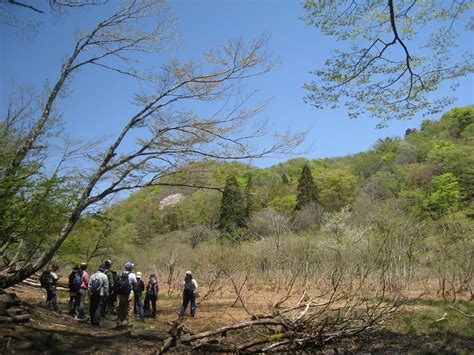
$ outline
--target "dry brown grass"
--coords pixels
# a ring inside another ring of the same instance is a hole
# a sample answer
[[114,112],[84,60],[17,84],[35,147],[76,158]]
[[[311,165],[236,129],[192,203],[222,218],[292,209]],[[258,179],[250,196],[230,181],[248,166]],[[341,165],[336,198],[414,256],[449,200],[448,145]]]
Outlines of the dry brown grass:
[[[103,322],[99,333],[85,322],[79,322],[64,314],[59,315],[41,307],[45,299],[45,294],[42,290],[23,285],[8,289],[14,292],[25,302],[27,310],[32,314],[32,321],[26,325],[0,326],[0,352],[7,344],[10,350],[27,350],[44,351],[47,344],[58,337],[55,350],[60,352],[77,351],[96,352],[136,352],[153,353],[161,346],[159,342],[140,339],[123,338],[120,331],[115,329],[115,316],[109,316]],[[404,350],[413,349],[422,351],[425,345],[432,341],[434,345],[429,350],[444,349],[464,349],[458,344],[465,343],[466,335],[459,335],[460,340],[451,347],[445,348],[453,335],[446,330],[446,341],[440,341],[439,330],[424,322],[432,322],[443,309],[435,302],[442,302],[435,292],[426,292],[426,287],[409,291],[411,303],[402,309],[400,315],[383,330],[371,337],[363,336],[359,339],[349,339],[341,344],[339,350]],[[236,323],[250,320],[250,316],[238,302],[232,307],[236,299],[236,294],[228,287],[214,294],[211,299],[203,301],[198,297],[198,306],[195,319],[186,314],[182,321],[188,329],[194,332],[201,332]],[[172,322],[178,320],[178,309],[181,303],[180,295],[165,297],[167,287],[163,287],[158,304],[158,315],[156,319],[146,318],[144,322],[135,321],[134,330],[148,330],[167,332]],[[245,289],[244,296],[247,307],[257,313],[267,313],[270,307],[286,293],[282,287],[278,293],[274,287],[266,285],[258,288]],[[59,293],[59,305],[65,312],[68,304],[68,293],[63,291]],[[249,333],[233,331],[231,335],[234,340],[246,341]],[[295,304],[299,298],[299,293],[288,300],[288,304]],[[90,337],[92,333],[104,336],[99,341]],[[203,286],[200,290],[201,295],[206,294],[207,290]],[[450,315],[450,322],[454,321],[454,315]],[[418,342],[422,334],[424,343]],[[432,317],[428,319],[425,315],[431,313]],[[414,320],[408,324],[407,317]],[[418,327],[423,334],[417,332]],[[429,286],[435,286],[432,282]]]

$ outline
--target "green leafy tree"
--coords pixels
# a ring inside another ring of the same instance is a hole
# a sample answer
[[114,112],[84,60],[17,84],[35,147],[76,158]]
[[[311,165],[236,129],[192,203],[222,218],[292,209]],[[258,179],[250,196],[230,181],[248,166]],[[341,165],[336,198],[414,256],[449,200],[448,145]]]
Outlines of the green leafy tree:
[[108,216],[102,213],[98,213],[93,215],[82,217],[71,236],[62,245],[55,258],[60,260],[69,264],[78,264],[84,261],[88,263],[92,260],[98,261],[110,258],[111,253],[116,252],[117,244],[121,241],[117,238],[110,238],[112,231],[111,222],[113,221]]
[[319,201],[326,209],[334,211],[340,209],[345,206],[352,204],[355,198],[357,190],[357,179],[351,174],[341,169],[325,169],[317,176],[317,183],[319,190]]
[[219,228],[224,231],[232,231],[239,227],[243,227],[245,224],[246,204],[236,177],[234,175],[230,175],[227,179],[225,187],[222,196],[219,223]]
[[389,168],[393,168],[393,167],[399,156],[401,140],[397,138],[386,138],[384,139],[379,139],[376,143],[374,149],[378,156],[384,167]]
[[373,175],[383,167],[383,163],[380,159],[379,155],[373,150],[366,152],[362,152],[354,155],[353,159],[350,165],[353,172],[356,176],[360,176],[362,179],[366,179]]
[[455,138],[461,138],[465,130],[470,126],[474,125],[474,106],[470,105],[470,106],[459,108],[458,107],[454,108],[445,114],[443,116],[439,123],[443,125],[450,137]]
[[75,202],[77,189],[72,179],[58,176],[56,168],[51,175],[45,173],[44,164],[45,150],[40,144],[18,165],[13,168],[8,168],[17,155],[18,144],[21,144],[27,131],[25,127],[28,121],[28,116],[32,114],[31,103],[22,101],[19,107],[16,102],[11,101],[8,110],[6,120],[0,123],[0,238],[1,242],[0,253],[0,265],[5,264],[11,265],[14,272],[20,268],[51,244],[56,236],[60,231],[71,209],[71,205]]
[[179,205],[171,207],[170,209],[175,209],[179,220],[179,227],[183,229],[188,229],[197,226],[203,226],[212,227],[216,226],[219,219],[219,205],[221,198],[221,193],[213,190],[202,190],[186,196],[184,200]]
[[313,202],[317,202],[318,198],[318,192],[315,184],[313,178],[311,171],[308,164],[305,164],[301,172],[301,175],[298,181],[297,196],[295,210],[300,210],[306,205]]
[[425,204],[427,208],[435,217],[439,217],[451,210],[456,210],[459,206],[461,195],[458,179],[451,173],[446,173],[432,178],[432,191],[428,196]]
[[[455,99],[447,96],[434,100],[432,94],[445,82],[450,82],[473,71],[472,53],[468,47],[462,55],[460,47],[453,51],[459,44],[456,38],[464,25],[462,20],[468,18],[474,2],[459,0],[450,1],[428,0],[397,1],[391,0],[367,0],[355,1],[339,0],[331,1],[305,0],[304,7],[306,13],[305,20],[326,35],[334,37],[338,42],[343,42],[325,63],[324,67],[312,71],[317,79],[305,85],[310,94],[305,98],[316,107],[337,106],[340,102],[349,110],[351,117],[358,117],[363,113],[370,114],[384,123],[391,119],[409,119],[418,111],[429,113],[438,112]],[[467,24],[466,29],[471,30],[473,24]]]
[[474,162],[474,158],[472,154],[472,147],[467,147],[447,141],[441,141],[433,146],[428,154],[427,159],[438,167],[441,172],[451,172],[457,176],[461,176],[465,172],[473,169],[467,169],[473,166]]
[[269,203],[268,207],[273,210],[275,211],[282,212],[290,212],[294,210],[295,209],[296,201],[296,195],[292,194],[287,194],[289,195],[278,196],[271,200]]

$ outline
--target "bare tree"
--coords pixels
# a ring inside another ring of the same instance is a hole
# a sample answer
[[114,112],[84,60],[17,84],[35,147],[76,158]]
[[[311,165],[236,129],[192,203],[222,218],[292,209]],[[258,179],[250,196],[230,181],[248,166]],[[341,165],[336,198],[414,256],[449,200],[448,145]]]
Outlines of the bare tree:
[[[162,67],[161,72],[145,75],[131,65],[134,53],[155,53],[168,37],[169,18],[161,1],[141,2],[136,1],[107,18],[90,31],[80,35],[71,53],[62,66],[59,77],[42,105],[41,112],[30,129],[18,142],[15,148],[2,163],[0,178],[0,205],[8,207],[0,208],[0,223],[8,217],[8,208],[19,195],[24,193],[24,186],[28,179],[22,168],[32,161],[33,152],[39,149],[36,145],[45,135],[48,126],[53,119],[52,111],[56,107],[58,98],[72,74],[87,66],[96,66],[144,81],[149,90],[138,93],[135,97],[138,110],[128,118],[121,131],[107,148],[95,155],[88,154],[85,161],[76,163],[84,168],[75,178],[79,181],[77,191],[69,197],[68,207],[63,216],[63,222],[59,233],[48,241],[48,245],[35,247],[33,253],[24,254],[29,241],[25,240],[21,234],[2,225],[0,232],[4,244],[1,249],[0,288],[9,287],[23,280],[43,267],[53,256],[70,233],[85,210],[118,192],[159,184],[185,168],[188,163],[194,160],[211,159],[239,159],[256,158],[275,152],[286,153],[301,141],[302,135],[285,134],[275,137],[274,142],[270,147],[258,150],[252,146],[252,139],[265,133],[262,125],[254,128],[250,134],[246,131],[247,123],[264,108],[264,103],[249,108],[250,96],[242,96],[239,90],[239,84],[242,80],[266,73],[272,68],[272,62],[265,52],[265,37],[260,38],[247,45],[241,40],[229,42],[222,50],[208,52],[199,63],[192,62],[181,64],[176,61]],[[221,105],[215,114],[206,117],[185,109],[185,101],[203,102],[215,102]],[[150,31],[140,29],[140,20],[151,17],[157,24]],[[128,149],[123,144],[138,134],[140,138]]]
[[291,216],[287,213],[271,211],[262,211],[254,215],[250,223],[251,229],[256,236],[263,237],[270,237],[274,243],[276,251],[276,258],[278,259],[286,235],[290,233],[293,227]]
[[[311,350],[322,349],[327,345],[371,330],[378,327],[397,310],[400,304],[399,295],[393,295],[392,301],[387,299],[385,279],[386,264],[379,272],[376,268],[368,267],[360,278],[354,280],[345,268],[336,263],[330,278],[325,285],[320,285],[318,289],[305,287],[300,298],[287,294],[269,308],[267,313],[253,312],[244,300],[242,289],[233,282],[235,291],[242,306],[249,315],[250,320],[199,333],[193,333],[178,324],[175,332],[171,331],[171,337],[167,339],[161,351],[165,352],[175,346],[181,350],[188,349],[203,349],[212,350],[214,346],[222,351],[250,351],[254,352]],[[229,333],[234,330],[248,331],[248,341],[241,343],[242,335],[233,339]],[[291,290],[296,279],[290,279],[287,287]],[[376,283],[367,282],[374,277],[379,278]]]
[[52,15],[57,18],[61,18],[71,10],[75,10],[92,8],[96,6],[106,4],[109,0],[0,0],[0,24],[6,25],[15,28],[19,34],[29,37],[34,37],[41,28],[42,22],[47,15]]
[[[390,244],[384,243],[377,244],[369,243],[372,237],[379,238],[377,234],[361,233],[348,235],[349,228],[345,227],[348,211],[343,211],[340,216],[333,216],[334,223],[325,222],[326,230],[332,230],[334,243],[322,241],[320,245],[323,249],[319,256],[320,261],[317,268],[310,268],[309,263],[303,264],[286,280],[282,293],[272,286],[276,298],[273,302],[267,303],[268,307],[263,309],[261,302],[252,300],[245,285],[248,277],[247,273],[233,274],[225,272],[231,282],[239,304],[248,314],[248,320],[199,333],[195,333],[177,325],[161,350],[166,351],[174,347],[182,351],[193,349],[248,352],[324,350],[329,344],[334,347],[342,340],[367,332],[382,326],[384,322],[394,314],[401,304],[402,296],[397,290],[390,290],[387,280],[390,274],[391,261],[386,254]],[[358,254],[359,258],[349,260],[351,254]],[[238,336],[231,336],[234,330],[239,330]],[[340,243],[345,239],[348,243]],[[341,225],[335,229],[335,224]]]
[[105,4],[109,0],[46,0],[38,6],[38,1],[18,0],[3,0],[8,5],[32,11],[36,13],[42,14],[46,13],[43,5],[49,6],[52,9],[59,9],[62,7],[69,7],[71,8],[76,7],[80,7]]

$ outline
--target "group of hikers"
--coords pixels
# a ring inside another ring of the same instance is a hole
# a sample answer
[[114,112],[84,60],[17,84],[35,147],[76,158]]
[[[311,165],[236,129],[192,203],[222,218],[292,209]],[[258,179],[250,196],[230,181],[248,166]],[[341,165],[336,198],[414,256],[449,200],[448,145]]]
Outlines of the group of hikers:
[[[146,285],[142,278],[141,272],[134,272],[134,264],[130,262],[125,262],[124,269],[120,276],[112,269],[112,260],[106,260],[99,266],[98,271],[89,276],[86,263],[74,266],[68,280],[70,294],[69,305],[69,314],[77,319],[85,319],[84,303],[87,293],[89,297],[89,304],[90,322],[92,326],[99,327],[101,318],[105,318],[107,314],[117,314],[117,327],[121,327],[125,320],[128,327],[132,327],[135,319],[144,320],[145,317],[155,318],[157,314],[156,306],[159,290],[158,280],[155,274],[151,274]],[[46,306],[60,313],[57,302],[58,266],[54,265],[49,269],[45,270],[40,277],[40,284],[47,292]],[[190,303],[190,315],[194,317],[196,310],[196,293],[198,285],[191,272],[187,271],[182,283],[183,293],[183,301],[178,313],[179,317],[183,317]],[[142,293],[145,293],[145,302],[142,301]],[[115,307],[118,300],[118,308]]]

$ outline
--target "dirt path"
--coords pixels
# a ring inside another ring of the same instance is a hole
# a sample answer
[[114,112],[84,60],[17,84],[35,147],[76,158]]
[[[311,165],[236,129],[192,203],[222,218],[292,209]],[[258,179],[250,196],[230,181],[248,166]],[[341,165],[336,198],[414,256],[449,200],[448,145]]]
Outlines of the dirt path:
[[[116,316],[109,315],[101,321],[101,328],[92,328],[87,320],[83,321],[75,319],[67,314],[68,302],[68,294],[64,292],[58,292],[58,304],[62,312],[56,313],[44,307],[45,297],[43,290],[26,285],[9,288],[8,292],[14,292],[23,301],[21,307],[30,314],[31,318],[30,322],[22,324],[0,324],[0,353],[62,353],[71,352],[92,353],[96,352],[103,353],[155,353],[160,349],[173,323],[178,321],[177,311],[180,304],[180,298],[172,298],[160,299],[158,303],[158,315],[155,319],[147,318],[143,321],[136,320],[132,329],[116,329]],[[248,319],[248,315],[239,307],[230,307],[232,299],[221,299],[199,304],[196,318],[187,316],[179,322],[192,332],[198,332],[213,329],[228,324]],[[86,315],[88,309],[86,303]]]

